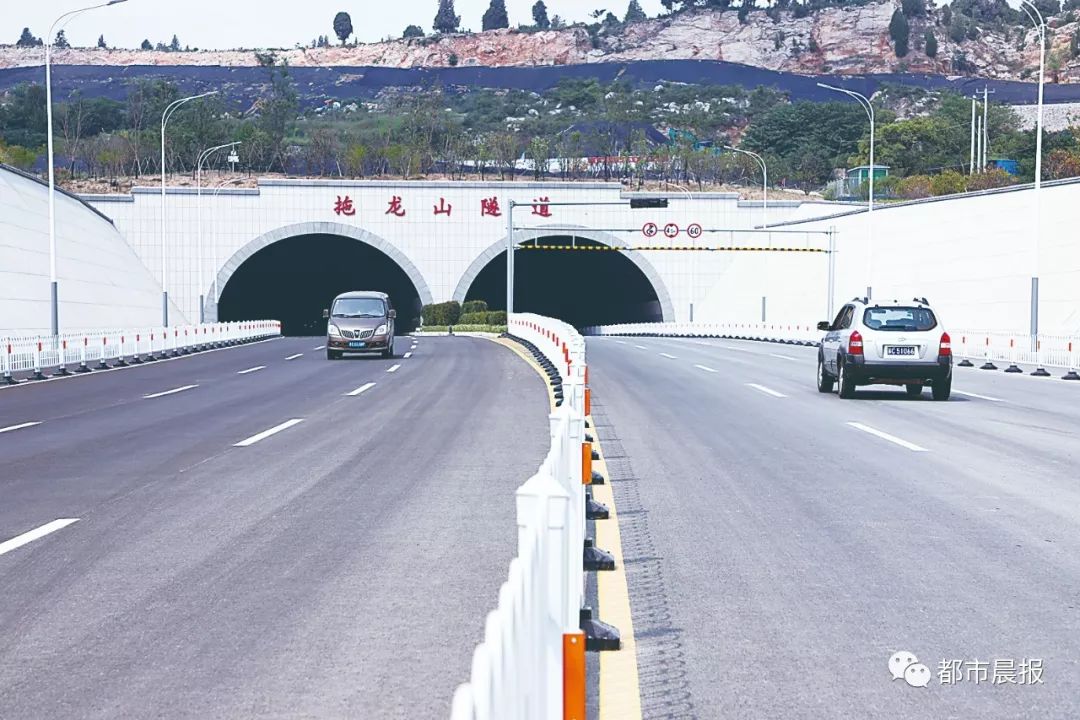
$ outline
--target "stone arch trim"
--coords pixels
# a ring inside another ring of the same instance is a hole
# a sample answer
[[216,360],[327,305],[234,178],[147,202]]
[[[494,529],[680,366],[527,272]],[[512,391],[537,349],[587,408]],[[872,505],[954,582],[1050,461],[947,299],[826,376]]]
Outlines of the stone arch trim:
[[[248,242],[231,256],[217,272],[217,287],[224,288],[233,275],[244,262],[261,250],[279,241],[298,236],[316,234],[335,235],[350,238],[366,244],[384,253],[404,271],[414,285],[423,305],[433,303],[433,296],[425,279],[414,263],[397,247],[383,238],[361,228],[334,222],[317,222],[313,221],[284,226],[263,234]],[[217,318],[217,309],[212,286],[207,291],[207,318]]]
[[[607,232],[595,230],[582,226],[561,224],[550,230],[539,227],[523,230],[516,230],[515,234],[520,242],[538,239],[555,235],[573,235],[612,247],[631,247],[627,241]],[[643,273],[654,289],[660,304],[663,321],[672,323],[675,319],[675,311],[668,288],[651,262],[638,253],[627,253],[626,257]],[[493,259],[506,250],[507,240],[505,234],[502,239],[485,249],[469,266],[457,284],[452,299],[464,303],[467,292],[478,275]]]

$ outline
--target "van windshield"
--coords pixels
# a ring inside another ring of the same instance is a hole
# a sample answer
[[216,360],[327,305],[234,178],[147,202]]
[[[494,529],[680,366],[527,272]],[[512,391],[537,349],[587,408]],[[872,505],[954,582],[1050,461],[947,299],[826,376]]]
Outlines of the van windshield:
[[936,326],[936,318],[930,309],[922,307],[873,307],[865,310],[863,318],[864,325],[870,329],[884,331],[911,332],[929,331]]
[[332,313],[332,317],[349,318],[362,318],[366,317],[375,318],[386,316],[384,300],[376,298],[344,298],[335,302]]

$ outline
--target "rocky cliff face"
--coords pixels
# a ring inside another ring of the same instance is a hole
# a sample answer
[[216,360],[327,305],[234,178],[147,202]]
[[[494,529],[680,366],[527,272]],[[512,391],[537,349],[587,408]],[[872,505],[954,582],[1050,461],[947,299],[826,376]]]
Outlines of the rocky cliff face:
[[[600,37],[600,47],[594,48],[588,33],[580,28],[530,33],[508,30],[376,43],[349,47],[283,50],[278,54],[295,66],[384,66],[397,68],[459,66],[537,66],[644,60],[698,59],[736,62],[772,70],[811,74],[849,74],[909,72],[1005,79],[1035,79],[1038,66],[1038,44],[1035,30],[1019,28],[981,33],[977,40],[950,41],[946,27],[936,26],[937,14],[911,20],[911,50],[905,58],[897,58],[888,35],[888,25],[895,6],[891,1],[850,8],[830,8],[798,20],[785,11],[776,22],[761,11],[750,15],[747,24],[740,24],[735,13],[703,11],[655,19],[627,26],[618,34]],[[78,65],[147,65],[250,66],[256,64],[252,51],[210,51],[172,53],[152,51],[75,49],[55,52],[55,63]],[[1080,83],[1080,59],[1069,59],[1068,43],[1078,23],[1060,24],[1053,20],[1052,52],[1048,53],[1047,80]],[[41,65],[43,51],[1,47],[0,68]],[[936,59],[925,54],[923,37],[929,27],[939,43]]]

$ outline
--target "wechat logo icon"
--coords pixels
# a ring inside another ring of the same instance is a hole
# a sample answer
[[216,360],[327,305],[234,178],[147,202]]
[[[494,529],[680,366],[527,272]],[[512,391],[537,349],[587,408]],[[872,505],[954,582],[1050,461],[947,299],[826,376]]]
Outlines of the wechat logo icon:
[[931,679],[931,673],[927,666],[919,662],[913,653],[906,651],[897,651],[889,658],[888,667],[893,680],[904,679],[911,687],[926,687]]

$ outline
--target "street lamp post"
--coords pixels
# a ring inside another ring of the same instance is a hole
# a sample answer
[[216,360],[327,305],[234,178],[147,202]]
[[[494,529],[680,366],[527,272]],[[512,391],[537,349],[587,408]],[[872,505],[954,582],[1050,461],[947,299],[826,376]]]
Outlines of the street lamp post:
[[46,87],[48,184],[50,279],[51,334],[56,337],[59,333],[58,312],[58,287],[56,253],[55,192],[55,169],[53,131],[53,109],[51,83],[51,59],[53,43],[58,26],[62,21],[64,25],[75,17],[87,11],[122,3],[127,0],[108,0],[110,1],[70,11],[59,16],[52,24],[45,39],[45,57]]
[[160,158],[161,166],[161,264],[162,302],[162,327],[168,327],[168,286],[167,282],[166,195],[165,134],[168,121],[174,112],[185,103],[217,94],[218,90],[176,100],[168,105],[162,115],[161,128],[161,154]]
[[817,83],[818,87],[842,93],[858,101],[868,115],[870,126],[869,161],[869,197],[867,221],[867,232],[868,236],[867,245],[867,298],[872,297],[871,271],[872,267],[873,222],[872,217],[874,206],[875,169],[874,143],[875,139],[875,115],[873,107],[869,99],[860,93],[822,83]]
[[1032,268],[1030,308],[1030,323],[1031,345],[1035,355],[1037,368],[1033,374],[1040,375],[1048,374],[1039,361],[1039,248],[1041,236],[1041,196],[1043,109],[1046,44],[1046,25],[1044,17],[1031,0],[1021,0],[1020,7],[1036,27],[1040,42],[1040,55],[1036,131],[1036,148],[1034,185],[1036,213]]
[[220,269],[218,254],[218,236],[216,218],[217,218],[216,205],[216,198],[222,189],[228,185],[237,183],[242,181],[242,178],[235,177],[225,180],[215,187],[212,197],[211,211],[212,245],[212,252],[213,267],[215,268],[213,282],[213,292],[215,311],[215,320],[220,322],[220,315],[218,314],[217,307],[220,301],[220,290],[218,282],[218,276]]
[[240,140],[210,148],[205,150],[199,155],[197,163],[197,259],[198,266],[197,275],[197,281],[199,288],[199,324],[205,323],[205,303],[203,275],[204,265],[202,235],[203,228],[201,194],[201,173],[203,165],[215,152],[227,148],[232,148],[241,144]]
[[759,154],[749,151],[725,145],[724,149],[749,156],[755,160],[762,170],[763,174],[763,220],[762,225],[763,229],[768,229],[768,218],[767,214],[768,210],[767,191],[768,178],[767,173],[767,166],[763,158]]

